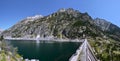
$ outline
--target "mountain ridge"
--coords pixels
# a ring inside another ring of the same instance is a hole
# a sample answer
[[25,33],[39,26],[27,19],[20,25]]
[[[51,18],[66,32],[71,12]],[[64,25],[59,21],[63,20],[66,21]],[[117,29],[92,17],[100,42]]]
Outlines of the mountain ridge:
[[[108,20],[97,18],[93,20],[96,20],[94,22],[96,25],[97,26],[101,28],[105,33],[106,31],[106,35],[117,40],[120,40],[118,36],[120,36],[120,29],[117,25],[113,24],[112,23],[107,21]],[[108,33],[109,33],[109,34],[108,35]]]
[[[120,29],[120,28],[113,24],[103,19],[98,18],[94,19],[92,19],[92,17],[87,13],[82,13],[77,10],[75,10],[71,8],[66,9],[62,8],[63,9],[60,9],[56,12],[47,16],[37,15],[32,17],[28,17],[25,19],[19,22],[12,27],[7,30],[1,34],[4,34],[4,36],[10,36],[10,37],[14,36],[18,37],[22,36],[23,37],[27,35],[27,37],[34,37],[34,38],[39,34],[42,36],[40,37],[49,36],[54,36],[58,38],[60,38],[60,35],[64,37],[61,38],[69,38],[73,37],[74,38],[78,38],[83,35],[83,33],[87,36],[92,34],[97,35],[98,35],[102,36],[107,34],[108,35],[114,31],[118,31],[114,34],[115,37],[117,34],[117,37],[119,32],[120,33],[118,30]],[[118,36],[117,38],[116,36],[117,40],[120,40]],[[82,35],[77,35],[77,33],[80,34]],[[74,31],[77,29],[77,30],[75,33]],[[17,31],[18,31],[16,34],[14,33]],[[90,32],[92,33],[88,33],[88,31]],[[21,34],[19,35],[15,35],[17,34]],[[75,36],[72,36],[73,34]],[[22,30],[20,31],[17,30]],[[70,34],[71,36],[69,36]],[[70,29],[67,29],[68,28]],[[117,30],[114,30],[115,29]],[[112,37],[113,39],[113,36]]]

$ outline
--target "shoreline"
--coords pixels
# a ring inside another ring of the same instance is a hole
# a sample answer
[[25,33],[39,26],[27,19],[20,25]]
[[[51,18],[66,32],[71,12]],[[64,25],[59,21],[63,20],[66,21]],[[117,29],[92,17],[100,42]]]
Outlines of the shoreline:
[[7,37],[3,39],[8,40],[19,40],[26,41],[24,40],[29,41],[34,41],[38,42],[36,41],[40,42],[42,41],[45,42],[51,42],[49,41],[54,42],[83,42],[84,40],[85,39],[78,40],[80,39],[66,39],[54,38],[7,38]]

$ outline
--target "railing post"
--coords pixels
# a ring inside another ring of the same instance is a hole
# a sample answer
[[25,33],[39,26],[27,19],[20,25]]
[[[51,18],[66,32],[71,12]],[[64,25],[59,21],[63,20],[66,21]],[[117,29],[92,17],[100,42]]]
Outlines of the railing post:
[[87,42],[86,38],[84,42],[85,44],[85,61],[87,61],[87,43],[85,42]]

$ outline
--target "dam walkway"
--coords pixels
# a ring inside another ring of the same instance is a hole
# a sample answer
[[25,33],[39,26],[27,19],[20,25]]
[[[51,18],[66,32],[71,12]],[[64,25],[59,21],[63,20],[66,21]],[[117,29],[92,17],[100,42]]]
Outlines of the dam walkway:
[[68,60],[71,61],[98,61],[90,45],[87,40],[86,38],[83,43],[82,42],[82,46],[81,44],[80,46],[76,51],[76,53],[72,55],[72,57]]

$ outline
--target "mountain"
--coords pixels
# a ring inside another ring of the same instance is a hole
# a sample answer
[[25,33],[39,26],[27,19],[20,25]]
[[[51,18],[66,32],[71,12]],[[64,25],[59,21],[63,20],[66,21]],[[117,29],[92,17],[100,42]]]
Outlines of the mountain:
[[112,24],[104,19],[97,18],[93,20],[95,20],[94,23],[97,24],[95,25],[99,27],[104,31],[108,30],[110,25]]
[[94,24],[94,22],[92,18],[86,13],[81,13],[78,11],[71,8],[67,9],[61,9],[54,13],[50,15],[38,18],[31,21],[32,20],[27,18],[19,22],[12,27],[7,30],[4,33],[3,31],[4,36],[19,37],[37,37],[35,36],[40,35],[42,37],[53,36],[59,38],[72,38],[72,39],[76,38],[80,38],[84,34],[88,36],[94,35],[94,36],[98,34],[99,33],[101,33],[101,34],[98,35],[102,35],[102,33],[102,32],[98,30]]
[[18,38],[16,37],[32,38],[36,38],[38,34],[41,37],[46,37],[53,36],[57,38],[61,38],[66,39],[64,38],[75,39],[80,39],[86,37],[90,43],[90,44],[93,48],[96,54],[97,58],[101,60],[102,61],[108,61],[112,60],[115,61],[119,61],[120,59],[118,58],[120,55],[120,28],[113,24],[103,19],[98,19],[100,18],[95,19],[91,19],[93,18],[87,13],[82,13],[77,10],[75,10],[71,8],[66,9],[62,8],[63,9],[59,9],[58,11],[51,14],[47,16],[38,16],[28,17],[23,20],[22,20],[10,28],[1,33],[5,36],[3,37],[11,37]]
[[120,28],[117,26],[103,19],[98,18],[94,19],[92,19],[92,17],[87,14],[89,13],[82,13],[77,10],[75,10],[71,8],[66,9],[62,8],[63,9],[59,9],[56,13],[55,11],[54,13],[47,16],[37,15],[30,17],[28,17],[22,20],[10,28],[6,30],[2,33],[4,36],[15,37],[33,38],[36,38],[37,35],[40,35],[40,37],[46,37],[53,36],[59,38],[71,38],[69,39],[81,38],[85,35],[87,37],[94,37],[98,36],[102,37],[107,36],[118,41],[120,41]]
[[120,28],[117,26],[109,22],[104,19],[103,19],[98,18],[94,19],[94,22],[96,25],[97,26],[104,31],[106,35],[116,40],[119,40],[120,42]]

